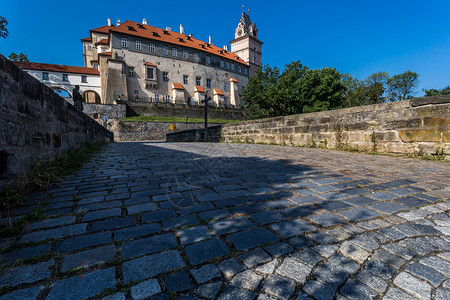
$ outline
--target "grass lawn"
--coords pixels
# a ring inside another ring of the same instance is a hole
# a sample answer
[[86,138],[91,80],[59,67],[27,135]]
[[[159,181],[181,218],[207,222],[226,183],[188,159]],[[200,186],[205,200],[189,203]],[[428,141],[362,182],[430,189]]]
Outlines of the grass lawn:
[[[183,123],[186,122],[185,118],[177,117],[172,117],[152,116],[134,116],[132,117],[125,118],[120,120],[123,121],[128,121],[161,122],[167,122],[172,123],[179,122]],[[229,123],[235,122],[239,122],[239,120],[234,120],[214,119],[208,119],[208,123],[224,124]],[[205,119],[197,118],[188,118],[187,121],[189,123],[203,123]]]

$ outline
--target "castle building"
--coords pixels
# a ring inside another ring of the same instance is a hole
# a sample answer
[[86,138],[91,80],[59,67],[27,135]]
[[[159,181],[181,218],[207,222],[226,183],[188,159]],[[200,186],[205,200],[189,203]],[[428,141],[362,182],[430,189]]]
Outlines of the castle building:
[[14,62],[17,66],[41,82],[54,90],[66,90],[68,98],[72,98],[72,90],[78,85],[84,101],[90,103],[101,103],[100,96],[101,91],[100,78],[97,68],[92,68],[72,66],[61,65],[30,62]]
[[232,51],[226,45],[221,48],[213,45],[211,35],[208,42],[198,40],[191,34],[186,34],[182,24],[178,33],[169,28],[163,29],[148,25],[145,17],[142,22],[126,21],[122,23],[118,19],[116,25],[111,24],[109,17],[107,25],[90,30],[90,36],[81,40],[83,45],[84,67],[80,67],[35,63],[17,63],[20,67],[51,88],[65,90],[71,95],[74,86],[78,84],[86,102],[108,104],[116,104],[118,100],[131,100],[179,104],[202,105],[202,101],[208,96],[213,99],[208,104],[220,107],[241,107],[240,96],[243,87],[247,85],[248,80],[261,65],[261,49],[262,43],[258,38],[258,31],[246,13],[242,13],[239,24],[235,31],[235,38],[230,42]]
[[122,23],[118,19],[115,27],[108,18],[108,24],[102,27],[90,30],[90,37],[82,39],[85,67],[97,67],[100,73],[101,81],[101,95],[102,103],[112,104],[117,100],[133,100],[182,104],[201,105],[207,94],[213,98],[210,104],[220,107],[241,107],[239,92],[248,82],[248,78],[261,63],[261,44],[257,37],[256,24],[250,24],[250,17],[243,12],[232,46],[237,49],[235,53],[228,50],[228,45],[221,48],[212,44],[211,35],[208,42],[204,42],[186,34],[182,24],[178,33],[169,28],[163,29],[148,25],[146,18],[140,23],[132,21],[126,21]]
[[251,23],[249,15],[243,12],[240,19],[238,26],[235,31],[235,38],[230,42],[231,46],[231,51],[235,53],[245,61],[249,66],[249,74],[251,78],[255,73],[258,68],[262,67],[261,57],[262,57],[262,43],[258,37],[258,31],[255,23]]

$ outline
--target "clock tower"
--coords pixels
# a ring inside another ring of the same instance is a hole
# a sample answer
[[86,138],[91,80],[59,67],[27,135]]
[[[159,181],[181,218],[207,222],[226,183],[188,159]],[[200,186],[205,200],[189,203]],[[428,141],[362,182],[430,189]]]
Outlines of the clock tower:
[[262,42],[258,38],[258,31],[254,22],[252,25],[249,15],[243,12],[241,16],[240,21],[235,31],[235,38],[230,42],[231,46],[231,52],[232,52],[238,55],[249,65],[249,75],[250,77],[254,75],[256,70],[262,66],[261,60],[262,52]]

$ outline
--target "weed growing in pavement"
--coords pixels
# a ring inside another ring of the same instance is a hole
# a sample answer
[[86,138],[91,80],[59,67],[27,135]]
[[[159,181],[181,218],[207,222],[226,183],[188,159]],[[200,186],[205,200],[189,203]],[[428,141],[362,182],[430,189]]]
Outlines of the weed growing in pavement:
[[[12,231],[12,235],[17,232],[13,229],[23,227],[23,219],[15,222],[20,224],[13,224],[9,213],[11,209],[18,207],[23,204],[24,195],[37,191],[42,191],[47,189],[52,184],[62,182],[62,177],[70,174],[78,169],[96,153],[100,150],[103,144],[87,144],[76,150],[71,150],[64,154],[53,160],[43,159],[37,161],[34,165],[33,169],[23,178],[4,187],[0,194],[0,211],[5,211],[9,219],[9,227]],[[5,228],[0,228],[0,236],[12,236],[5,233]],[[35,221],[29,214],[24,221]]]

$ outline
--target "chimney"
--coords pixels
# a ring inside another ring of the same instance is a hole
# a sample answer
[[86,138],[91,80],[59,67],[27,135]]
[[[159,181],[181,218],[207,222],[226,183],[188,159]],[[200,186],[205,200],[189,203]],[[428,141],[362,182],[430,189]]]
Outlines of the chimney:
[[224,45],[223,48],[224,50],[228,51],[228,45]]
[[213,44],[212,41],[212,37],[213,36],[209,35],[209,44],[212,45]]
[[120,26],[121,24],[120,20],[118,17],[116,24],[116,26]]
[[184,29],[183,24],[180,24],[180,34],[185,34],[185,30]]
[[148,25],[147,19],[145,18],[143,18],[142,23],[142,24],[147,25]]
[[169,31],[171,31],[171,27],[167,27],[166,25],[166,30]]
[[110,28],[111,26],[111,18],[107,18],[107,23]]

